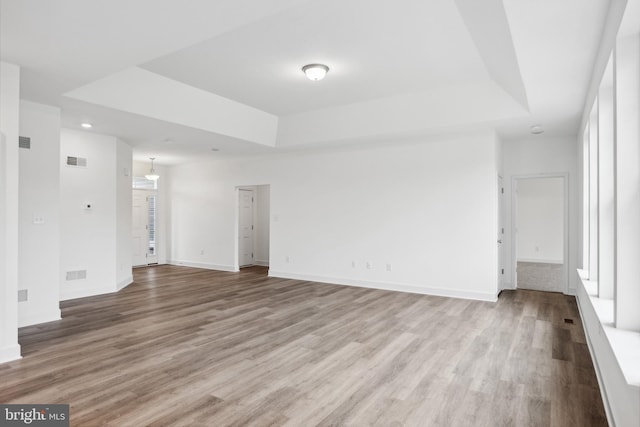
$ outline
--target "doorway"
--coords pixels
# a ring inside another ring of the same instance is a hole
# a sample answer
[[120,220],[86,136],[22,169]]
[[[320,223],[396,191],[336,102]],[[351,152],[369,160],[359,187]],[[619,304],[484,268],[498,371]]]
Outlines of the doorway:
[[239,211],[238,246],[239,250],[238,254],[239,268],[253,265],[255,256],[254,249],[254,205],[255,199],[253,189],[239,189]]
[[513,188],[513,261],[514,283],[516,288],[553,292],[561,292],[566,293],[568,280],[568,196],[566,175],[546,175],[542,176],[530,176],[514,177],[512,188]]
[[270,226],[270,185],[257,185],[255,186],[243,186],[237,188],[238,197],[237,242],[237,269],[252,266],[269,266]]
[[152,264],[157,264],[158,260],[157,251],[157,194],[153,191],[134,189],[132,191],[132,234],[133,242],[132,253],[133,257],[132,266],[144,266]]

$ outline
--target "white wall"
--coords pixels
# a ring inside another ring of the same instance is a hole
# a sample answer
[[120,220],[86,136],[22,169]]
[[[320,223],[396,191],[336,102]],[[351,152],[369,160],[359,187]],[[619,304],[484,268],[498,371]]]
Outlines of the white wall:
[[503,147],[504,159],[504,179],[506,199],[504,208],[505,214],[504,222],[505,226],[504,253],[506,258],[505,267],[505,287],[512,288],[514,274],[513,267],[515,263],[512,257],[512,180],[514,176],[519,176],[543,174],[568,174],[569,202],[569,222],[568,226],[569,240],[568,256],[569,268],[569,293],[575,293],[578,277],[576,272],[579,248],[578,246],[580,229],[578,214],[579,210],[578,189],[578,155],[575,141],[575,137],[545,137],[543,134],[522,140],[512,141],[504,141]]
[[18,305],[17,300],[18,278],[18,213],[19,157],[18,150],[19,122],[19,106],[20,70],[18,66],[0,61],[0,219],[0,363],[20,358],[20,346],[18,342]]
[[[113,292],[125,285],[122,281],[131,275],[131,184],[125,186],[124,167],[131,169],[130,150],[114,137],[86,132],[61,129],[61,222],[61,274],[60,299],[68,299]],[[66,156],[83,157],[87,159],[87,168],[70,167],[66,165]],[[66,281],[66,271],[87,270],[87,279]],[[83,207],[88,202],[92,207],[89,211]]]
[[20,136],[31,137],[31,149],[19,149],[19,156],[19,289],[28,291],[28,300],[18,303],[19,327],[60,319],[59,298],[60,244],[59,211],[60,183],[58,179],[60,168],[59,164],[60,138],[60,108],[24,101],[20,102]]
[[255,263],[259,265],[269,266],[270,222],[270,186],[266,185],[261,185],[256,187],[256,198],[257,202],[256,217],[256,236]]
[[553,263],[563,264],[564,236],[564,183],[562,178],[530,178],[517,180],[517,226],[518,232],[516,237],[517,245],[517,261]]
[[116,194],[116,284],[118,290],[133,282],[132,269],[132,261],[133,257],[132,244],[132,158],[132,148],[127,144],[117,139],[116,146],[116,172],[115,176]]
[[496,153],[498,142],[493,133],[434,139],[422,143],[389,145],[381,147],[293,153],[236,160],[213,161],[172,167],[170,172],[172,263],[230,270],[234,267],[234,244],[237,207],[235,188],[243,185],[266,184],[271,185],[270,275],[481,299],[495,300],[497,291],[497,267],[496,235],[497,228]]

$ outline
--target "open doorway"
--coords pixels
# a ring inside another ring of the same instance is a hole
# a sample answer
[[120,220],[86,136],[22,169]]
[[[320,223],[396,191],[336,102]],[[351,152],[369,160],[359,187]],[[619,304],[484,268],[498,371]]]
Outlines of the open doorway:
[[256,185],[254,186],[243,186],[237,188],[238,198],[238,215],[236,231],[237,235],[237,260],[236,265],[238,269],[253,266],[269,267],[270,225],[270,185]]
[[568,204],[566,175],[546,175],[544,176],[534,176],[514,177],[513,186],[513,235],[514,261],[514,283],[516,288],[553,292],[567,292],[568,270],[567,249],[568,239],[568,223],[567,210]]
[[157,203],[158,199],[157,182],[149,180],[143,177],[134,177],[133,181],[132,200],[132,264],[134,267],[151,265],[158,263],[157,238]]

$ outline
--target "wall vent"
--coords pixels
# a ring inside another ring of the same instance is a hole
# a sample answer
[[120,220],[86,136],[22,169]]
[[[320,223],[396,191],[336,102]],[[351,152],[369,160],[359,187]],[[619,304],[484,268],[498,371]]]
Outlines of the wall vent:
[[81,167],[87,167],[87,160],[86,158],[70,156],[67,156],[67,160],[66,163],[68,166]]
[[19,148],[27,149],[31,149],[31,137],[19,136]]
[[18,290],[18,302],[23,302],[28,300],[28,289],[21,289],[23,290]]
[[86,279],[87,275],[87,271],[85,270],[79,270],[75,271],[67,271],[66,274],[66,279],[67,281],[76,280]]

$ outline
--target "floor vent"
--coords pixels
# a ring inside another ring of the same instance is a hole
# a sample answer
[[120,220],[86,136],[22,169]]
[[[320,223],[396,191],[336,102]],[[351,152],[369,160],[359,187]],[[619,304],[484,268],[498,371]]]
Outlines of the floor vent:
[[569,318],[565,318],[564,321],[564,323],[569,324],[574,324],[574,320]]
[[19,137],[19,148],[27,149],[31,149],[31,141],[30,137],[20,136]]
[[66,163],[68,166],[83,167],[87,168],[87,159],[85,158],[71,156],[67,156],[67,160]]

